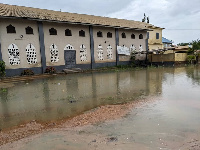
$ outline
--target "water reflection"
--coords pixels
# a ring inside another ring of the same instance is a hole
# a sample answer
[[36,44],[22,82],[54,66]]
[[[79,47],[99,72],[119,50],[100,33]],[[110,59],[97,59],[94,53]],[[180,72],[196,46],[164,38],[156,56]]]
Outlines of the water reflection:
[[[4,91],[0,90],[0,128],[6,128],[33,120],[46,121],[65,118],[73,116],[101,105],[121,103],[141,98],[145,96],[153,96],[162,94],[162,84],[169,76],[173,76],[179,72],[185,73],[185,69],[165,68],[158,68],[154,69],[147,69],[132,71],[111,72],[93,73],[81,74],[61,75],[46,79],[40,79],[24,83],[20,83]],[[194,79],[199,76],[199,69],[196,74],[195,70],[187,72],[188,76]]]
[[192,79],[194,83],[200,85],[200,66],[196,66],[194,67],[190,67],[186,70],[188,71],[186,72],[188,77]]

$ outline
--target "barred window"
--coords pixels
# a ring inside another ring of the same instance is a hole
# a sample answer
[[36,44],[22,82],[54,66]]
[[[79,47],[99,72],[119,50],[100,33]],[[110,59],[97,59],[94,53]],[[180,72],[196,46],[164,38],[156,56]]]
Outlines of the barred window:
[[36,54],[36,50],[34,46],[33,47],[33,43],[32,45],[31,43],[27,45],[26,50],[27,60],[28,64],[36,64],[37,62]]
[[12,44],[9,45],[8,49],[9,61],[10,65],[20,65],[20,57],[19,48],[16,46],[18,45],[16,45],[12,43]]
[[57,46],[54,44],[53,43],[50,47],[50,58],[52,63],[60,61],[59,60],[59,54]]

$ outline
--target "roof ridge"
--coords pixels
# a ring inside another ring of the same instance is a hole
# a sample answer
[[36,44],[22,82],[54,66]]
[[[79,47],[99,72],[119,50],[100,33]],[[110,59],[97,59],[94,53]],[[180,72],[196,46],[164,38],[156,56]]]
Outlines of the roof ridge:
[[91,15],[86,14],[82,14],[66,12],[59,11],[53,10],[36,8],[32,7],[20,6],[16,5],[12,5],[0,3],[1,10],[0,13],[0,17],[12,17],[23,18],[23,17],[31,19],[38,19],[47,21],[47,20],[63,22],[79,23],[86,24],[98,25],[114,27],[130,28],[136,28],[148,30],[148,29],[142,22],[138,21],[130,20],[126,19],[122,19],[107,17]]

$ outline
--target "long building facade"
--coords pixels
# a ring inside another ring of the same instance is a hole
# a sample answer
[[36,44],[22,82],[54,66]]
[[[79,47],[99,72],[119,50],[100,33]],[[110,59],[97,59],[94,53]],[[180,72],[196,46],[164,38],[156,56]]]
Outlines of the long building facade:
[[20,75],[23,70],[28,69],[32,70],[37,74],[42,74],[48,66],[54,66],[59,71],[60,71],[66,68],[74,68],[91,69],[101,67],[121,65],[130,64],[131,52],[139,52],[138,58],[144,58],[142,53],[147,51],[148,46],[147,33],[148,29],[146,25],[141,22],[103,17],[94,16],[69,13],[18,6],[0,4],[0,60],[4,61],[6,65],[6,75],[11,76]]

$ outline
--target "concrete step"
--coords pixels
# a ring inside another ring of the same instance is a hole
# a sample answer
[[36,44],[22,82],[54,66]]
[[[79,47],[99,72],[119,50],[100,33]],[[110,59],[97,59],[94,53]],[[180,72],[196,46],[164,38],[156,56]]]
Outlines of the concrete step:
[[71,68],[69,69],[63,69],[63,70],[66,74],[73,73],[78,73],[83,71],[79,68]]

